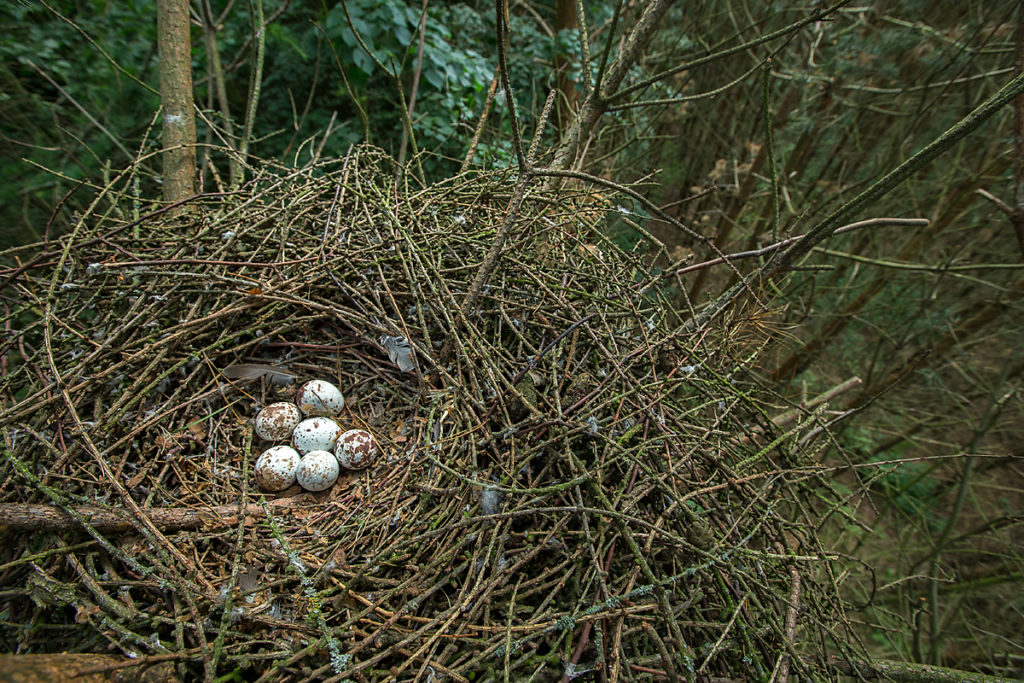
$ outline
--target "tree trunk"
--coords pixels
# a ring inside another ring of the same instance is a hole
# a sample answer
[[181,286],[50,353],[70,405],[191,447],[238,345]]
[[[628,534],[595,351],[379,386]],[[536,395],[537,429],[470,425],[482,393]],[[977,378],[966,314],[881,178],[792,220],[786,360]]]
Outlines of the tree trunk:
[[196,141],[191,68],[191,45],[188,0],[158,0],[157,7],[160,90],[163,112],[163,195],[165,200],[172,203],[181,201],[195,194],[196,159],[195,148]]
[[563,50],[559,39],[562,32],[576,30],[578,24],[577,9],[575,0],[556,0],[555,45],[555,53],[556,87],[558,91],[557,110],[557,128],[560,140],[571,120],[577,104],[577,93],[575,85],[570,76],[572,61],[568,54]]

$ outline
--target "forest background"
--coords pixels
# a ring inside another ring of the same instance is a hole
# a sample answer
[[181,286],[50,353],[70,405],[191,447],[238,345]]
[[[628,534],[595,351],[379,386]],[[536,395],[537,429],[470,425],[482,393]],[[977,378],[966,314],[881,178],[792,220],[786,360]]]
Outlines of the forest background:
[[[835,485],[847,493],[846,521],[826,528],[835,548],[873,575],[845,583],[851,613],[872,653],[883,658],[1010,675],[1024,667],[1024,536],[1022,530],[1021,268],[1024,254],[1024,103],[1009,105],[852,217],[926,220],[870,225],[821,242],[775,287],[770,310],[750,310],[734,319],[735,335],[757,359],[751,372],[794,402],[843,386],[829,406],[839,420],[824,462],[836,465]],[[841,3],[820,20],[806,20],[824,7],[811,3],[706,0],[672,4],[624,81],[635,91],[610,103],[580,156],[580,170],[634,188],[669,215],[696,230],[726,253],[754,250],[806,231],[944,133],[1021,72],[1024,51],[1019,2],[989,0]],[[379,145],[402,163],[414,158],[424,182],[437,181],[468,167],[501,168],[517,164],[507,91],[497,81],[495,10],[490,4],[351,0],[347,3],[266,1],[261,4],[202,0],[192,4],[192,61],[200,145],[246,145],[250,154],[298,167],[314,157],[340,157],[361,141]],[[67,228],[105,176],[142,156],[158,176],[159,137],[156,2],[17,2],[0,8],[0,245],[33,242]],[[615,2],[511,2],[507,70],[523,130],[532,131],[550,90],[558,94],[542,149],[556,149],[582,103],[581,16],[595,63],[618,26]],[[613,201],[604,226],[617,245],[643,253],[646,230],[668,245],[668,254],[650,255],[652,267],[668,270],[706,261],[716,254],[637,202],[604,188]],[[706,268],[692,272],[678,297],[701,309],[730,286],[732,273]],[[228,168],[200,146],[200,191],[228,184]],[[137,188],[141,196],[159,194],[153,185]]]

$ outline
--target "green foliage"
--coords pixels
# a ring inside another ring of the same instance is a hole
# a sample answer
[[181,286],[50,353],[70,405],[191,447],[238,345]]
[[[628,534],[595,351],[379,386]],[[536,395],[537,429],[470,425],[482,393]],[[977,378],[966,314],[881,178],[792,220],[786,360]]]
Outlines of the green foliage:
[[[0,154],[0,245],[40,238],[45,220],[54,203],[79,180],[99,177],[106,162],[116,167],[125,166],[137,150],[134,141],[151,121],[159,99],[111,64],[86,37],[87,35],[128,73],[155,85],[155,7],[150,0],[126,3],[56,1],[50,5],[64,17],[58,17],[40,4],[26,1],[3,3],[0,7],[0,128],[3,132]],[[81,109],[107,130],[102,131]],[[30,158],[36,165],[28,165],[21,159]],[[38,70],[45,72],[54,83],[41,76]],[[39,166],[58,172],[61,178]]]
[[[350,0],[343,6],[340,2],[325,12],[286,13],[268,32],[266,74],[256,137],[296,126],[294,101],[301,102],[310,96],[316,104],[302,130],[309,134],[326,127],[332,113],[337,111],[341,126],[327,141],[323,153],[336,156],[363,139],[363,127],[358,123],[360,107],[367,113],[370,140],[397,155],[403,122],[399,86],[408,104],[418,60],[420,7],[397,0]],[[413,125],[418,148],[437,154],[424,165],[432,178],[439,179],[456,170],[483,104],[495,69],[493,17],[485,10],[460,4],[428,6]],[[486,164],[507,163],[512,158],[508,134],[498,134],[485,140],[476,159]],[[514,87],[527,91],[545,65],[527,59],[513,74]],[[256,151],[265,156],[281,156],[292,149],[283,135],[268,140]],[[314,91],[308,75],[319,58],[322,76]],[[536,45],[537,32],[526,30],[517,38],[524,44]],[[345,75],[338,74],[335,54]],[[531,27],[525,22],[517,22],[523,30]]]
[[[0,244],[39,239],[49,211],[78,179],[98,180],[105,167],[122,168],[136,153],[160,103],[157,95],[155,3],[151,0],[125,3],[63,1],[52,3],[56,13],[31,0],[4,4],[0,11],[0,121],[7,140],[0,149]],[[264,76],[250,151],[260,156],[292,161],[303,139],[324,132],[334,117],[333,128],[321,151],[326,156],[339,156],[366,137],[397,156],[404,124],[399,87],[408,103],[416,75],[419,47],[420,5],[399,0],[347,0],[348,18],[341,2],[293,5],[279,0],[264,1],[267,25]],[[490,3],[428,4],[412,128],[419,149],[433,153],[423,164],[430,179],[438,180],[458,169],[483,107],[496,67],[493,7]],[[526,132],[550,85],[550,65],[557,47],[532,17],[513,13],[510,34],[511,78]],[[236,134],[243,128],[252,62],[252,19],[246,6],[234,4],[219,25],[216,37],[225,75],[225,87]],[[474,160],[487,168],[514,162],[504,91],[500,92]],[[211,122],[224,125],[200,28],[193,27],[195,101]],[[65,215],[87,203],[91,193],[84,188],[68,203]],[[571,57],[579,51],[572,35],[562,35],[560,45]],[[215,142],[201,116],[197,123],[198,140]],[[28,64],[29,59],[65,90],[63,94]],[[149,132],[147,151],[155,148],[160,126]],[[611,4],[594,7],[598,17],[609,15]],[[220,16],[226,4],[212,1],[213,16]],[[39,169],[38,165],[60,171],[61,178]],[[38,166],[26,167],[21,157],[28,157]]]

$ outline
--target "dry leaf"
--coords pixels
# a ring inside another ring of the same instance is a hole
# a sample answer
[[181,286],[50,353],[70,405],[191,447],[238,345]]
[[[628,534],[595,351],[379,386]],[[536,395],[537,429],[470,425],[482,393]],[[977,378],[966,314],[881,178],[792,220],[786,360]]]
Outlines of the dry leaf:
[[75,618],[76,623],[82,624],[86,622],[88,618],[96,614],[101,610],[96,605],[84,606],[79,605],[76,611]]
[[207,435],[207,431],[205,425],[201,422],[197,422],[189,425],[188,430],[194,437],[200,440],[205,439]]

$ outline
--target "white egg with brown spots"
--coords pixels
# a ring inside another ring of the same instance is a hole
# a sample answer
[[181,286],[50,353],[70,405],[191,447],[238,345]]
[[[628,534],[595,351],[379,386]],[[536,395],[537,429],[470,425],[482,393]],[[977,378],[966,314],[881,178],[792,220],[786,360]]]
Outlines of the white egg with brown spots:
[[352,429],[345,432],[338,438],[335,453],[339,464],[347,469],[354,470],[364,469],[370,466],[379,455],[380,449],[376,440],[370,432],[360,429]]
[[323,380],[312,380],[302,385],[296,392],[296,403],[303,413],[309,416],[329,416],[336,415],[341,412],[344,406],[344,399],[342,393],[335,385]]
[[279,445],[271,448],[263,452],[257,460],[254,468],[256,481],[260,488],[266,491],[275,492],[286,489],[296,482],[296,473],[300,463],[300,455],[295,449],[286,445]]
[[326,417],[313,417],[302,421],[296,426],[292,435],[292,445],[301,455],[316,450],[332,451],[342,430],[334,420]]
[[267,441],[285,441],[290,438],[295,428],[303,418],[298,407],[291,403],[283,402],[277,402],[265,406],[258,414],[255,419],[255,431],[260,438]]
[[316,492],[325,490],[334,484],[339,474],[339,465],[335,456],[327,450],[313,450],[302,457],[296,472],[297,482],[306,490]]

